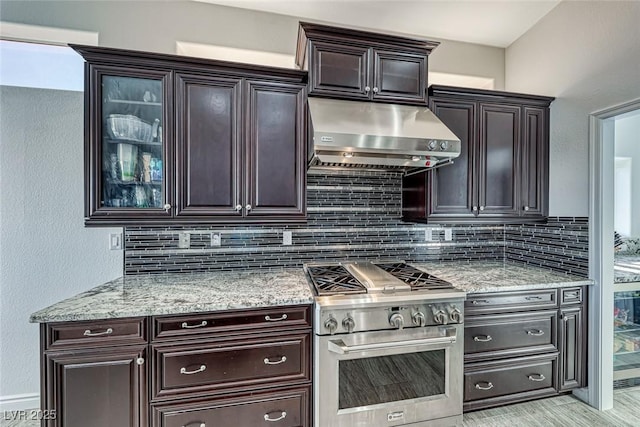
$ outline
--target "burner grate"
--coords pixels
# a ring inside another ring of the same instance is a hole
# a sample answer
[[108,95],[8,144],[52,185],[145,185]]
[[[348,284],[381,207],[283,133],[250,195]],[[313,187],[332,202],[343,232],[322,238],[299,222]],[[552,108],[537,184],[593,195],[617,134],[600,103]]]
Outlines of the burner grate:
[[448,289],[453,288],[452,284],[444,280],[423,271],[417,269],[404,263],[392,263],[388,264],[376,264],[378,267],[391,274],[395,277],[410,285],[412,290]]
[[318,295],[346,294],[357,293],[366,293],[366,288],[341,265],[329,265],[327,266],[308,266],[307,270]]

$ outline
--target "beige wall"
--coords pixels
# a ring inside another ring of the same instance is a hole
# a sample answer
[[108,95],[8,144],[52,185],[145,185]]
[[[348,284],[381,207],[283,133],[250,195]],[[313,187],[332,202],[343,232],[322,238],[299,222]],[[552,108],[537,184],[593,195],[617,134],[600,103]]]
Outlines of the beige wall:
[[561,216],[588,216],[589,173],[588,156],[589,145],[588,140],[589,113],[640,97],[640,2],[591,1],[587,2],[563,1],[532,28],[506,50],[506,90],[551,95],[557,98],[551,108],[550,214]]
[[[176,53],[176,41],[216,45],[294,55],[299,18],[183,0],[173,1],[12,1],[1,0],[0,5],[0,17],[3,21],[99,32],[99,44],[105,46],[169,53]],[[455,41],[439,40],[443,43],[433,52],[430,62],[430,71],[475,76],[494,79],[496,89],[504,89],[504,49]]]

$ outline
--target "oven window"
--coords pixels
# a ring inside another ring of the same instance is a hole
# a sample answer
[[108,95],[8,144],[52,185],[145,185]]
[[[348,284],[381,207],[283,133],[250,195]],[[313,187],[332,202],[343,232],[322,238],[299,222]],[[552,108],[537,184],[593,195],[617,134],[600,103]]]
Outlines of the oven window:
[[445,388],[445,350],[440,350],[349,360],[339,361],[339,409],[351,408],[444,394]]

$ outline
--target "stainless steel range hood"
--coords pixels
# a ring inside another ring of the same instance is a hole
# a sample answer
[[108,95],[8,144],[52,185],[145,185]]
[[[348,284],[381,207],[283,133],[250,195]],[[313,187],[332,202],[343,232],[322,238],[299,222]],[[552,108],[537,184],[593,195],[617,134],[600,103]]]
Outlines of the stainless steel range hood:
[[420,171],[426,168],[432,168],[451,163],[453,159],[459,156],[461,148],[460,140],[426,107],[339,100],[310,97],[308,98],[313,134],[313,150],[310,154],[309,167],[351,167],[386,169],[402,169],[408,171]]

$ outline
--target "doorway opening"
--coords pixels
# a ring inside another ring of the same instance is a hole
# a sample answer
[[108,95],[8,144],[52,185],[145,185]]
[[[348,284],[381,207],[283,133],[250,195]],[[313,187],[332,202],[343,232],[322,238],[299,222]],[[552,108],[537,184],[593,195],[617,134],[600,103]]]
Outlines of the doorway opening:
[[[596,282],[590,290],[589,327],[590,336],[588,353],[591,359],[588,369],[589,387],[585,393],[575,393],[597,409],[604,410],[613,408],[614,371],[614,356],[619,349],[614,347],[614,341],[619,344],[620,336],[616,337],[614,329],[614,299],[615,285],[614,263],[615,253],[614,246],[620,246],[620,238],[616,231],[616,215],[618,219],[618,226],[630,230],[634,227],[634,216],[624,214],[620,211],[633,203],[625,199],[625,194],[640,193],[639,188],[634,190],[630,172],[624,169],[633,166],[633,161],[621,159],[616,167],[616,124],[620,121],[640,114],[640,98],[630,102],[593,113],[590,117],[590,203],[589,260],[590,278]],[[626,189],[622,184],[618,190],[615,185],[616,169],[621,183],[629,176]]]

